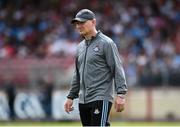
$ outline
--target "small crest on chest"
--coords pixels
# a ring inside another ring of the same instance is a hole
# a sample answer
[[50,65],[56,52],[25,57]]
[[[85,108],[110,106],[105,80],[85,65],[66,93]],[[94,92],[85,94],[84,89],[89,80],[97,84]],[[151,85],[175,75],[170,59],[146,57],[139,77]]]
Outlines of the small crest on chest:
[[99,50],[100,50],[98,45],[93,49],[95,52],[99,52]]

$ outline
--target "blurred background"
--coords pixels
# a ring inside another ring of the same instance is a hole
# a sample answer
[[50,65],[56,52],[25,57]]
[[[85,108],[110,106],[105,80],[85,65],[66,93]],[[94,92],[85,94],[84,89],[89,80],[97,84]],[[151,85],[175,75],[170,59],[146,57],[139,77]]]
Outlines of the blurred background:
[[97,20],[97,28],[112,38],[118,47],[121,56],[123,61],[129,89],[127,96],[126,110],[121,113],[116,113],[113,108],[110,117],[110,121],[180,121],[180,53],[180,0],[0,0],[0,121],[23,120],[31,120],[35,121],[40,120],[50,121],[79,120],[78,109],[77,104],[79,100],[75,99],[75,109],[70,115],[66,113],[63,108],[74,70],[74,57],[78,42],[82,39],[70,23],[71,20],[80,9],[87,8],[95,12]]

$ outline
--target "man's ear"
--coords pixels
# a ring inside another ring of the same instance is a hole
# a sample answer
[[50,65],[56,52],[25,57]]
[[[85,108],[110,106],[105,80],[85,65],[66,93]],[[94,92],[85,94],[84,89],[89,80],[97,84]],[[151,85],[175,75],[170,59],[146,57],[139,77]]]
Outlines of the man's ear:
[[92,22],[96,27],[96,19],[93,19]]

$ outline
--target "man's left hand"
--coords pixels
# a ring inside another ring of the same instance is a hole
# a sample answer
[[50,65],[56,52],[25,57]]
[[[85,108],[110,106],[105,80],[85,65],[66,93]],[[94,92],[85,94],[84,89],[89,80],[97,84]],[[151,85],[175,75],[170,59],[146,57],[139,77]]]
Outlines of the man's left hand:
[[117,113],[118,112],[122,112],[124,110],[125,102],[125,98],[123,98],[119,96],[118,95],[115,99],[114,107]]

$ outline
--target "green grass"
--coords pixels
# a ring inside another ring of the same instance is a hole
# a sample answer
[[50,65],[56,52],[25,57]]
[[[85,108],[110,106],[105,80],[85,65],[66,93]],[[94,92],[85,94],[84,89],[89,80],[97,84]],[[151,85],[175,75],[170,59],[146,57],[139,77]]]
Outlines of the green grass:
[[[72,121],[66,122],[45,122],[39,121],[39,122],[23,121],[16,121],[14,122],[0,122],[0,126],[81,126],[81,123],[79,122],[70,122]],[[180,122],[111,122],[111,126],[180,126]]]

